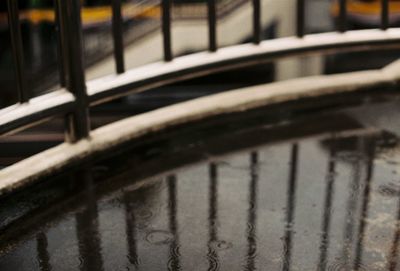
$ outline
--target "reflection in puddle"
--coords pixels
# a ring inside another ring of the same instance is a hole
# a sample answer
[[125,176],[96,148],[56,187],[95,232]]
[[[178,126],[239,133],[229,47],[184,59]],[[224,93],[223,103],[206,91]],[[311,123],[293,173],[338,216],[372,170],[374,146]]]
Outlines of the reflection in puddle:
[[324,137],[311,137],[295,141],[270,144],[224,156],[222,160],[214,159],[172,171],[143,185],[137,185],[131,182],[110,191],[106,196],[100,196],[95,181],[98,171],[85,170],[79,174],[79,181],[85,192],[83,196],[69,205],[76,204],[57,220],[42,226],[40,220],[36,220],[37,231],[26,235],[12,246],[0,251],[0,270],[262,270],[329,270],[334,271],[357,270],[399,270],[400,212],[400,182],[396,175],[400,154],[397,150],[397,138],[391,133],[374,131],[355,134],[332,133]]

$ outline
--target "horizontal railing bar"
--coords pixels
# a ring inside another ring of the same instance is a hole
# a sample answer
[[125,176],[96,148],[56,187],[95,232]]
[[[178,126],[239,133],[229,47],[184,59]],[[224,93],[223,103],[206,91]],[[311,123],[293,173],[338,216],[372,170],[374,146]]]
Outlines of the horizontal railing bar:
[[246,44],[227,47],[221,49],[214,53],[203,52],[177,58],[172,62],[168,63],[160,62],[147,65],[128,71],[122,75],[105,77],[97,80],[89,81],[87,84],[90,104],[94,105],[109,101],[129,94],[138,92],[163,85],[220,71],[251,65],[259,64],[276,58],[303,54],[313,52],[321,52],[335,50],[361,50],[375,49],[378,47],[400,46],[400,29],[391,29],[386,31],[376,30],[366,30],[350,31],[345,35],[336,32],[308,35],[301,39],[294,37],[283,38],[261,42],[260,45]]
[[49,118],[53,117],[59,114],[64,114],[73,110],[75,99],[73,95],[65,90],[59,90],[31,99],[29,103],[14,105],[0,110],[0,136],[13,133],[34,125]]

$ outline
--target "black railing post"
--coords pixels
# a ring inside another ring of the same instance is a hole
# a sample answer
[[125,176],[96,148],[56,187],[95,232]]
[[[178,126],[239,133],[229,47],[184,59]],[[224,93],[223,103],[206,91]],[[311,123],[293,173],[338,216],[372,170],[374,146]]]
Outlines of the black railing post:
[[305,32],[305,0],[297,0],[296,13],[296,33],[297,37],[303,37]]
[[123,21],[121,9],[121,0],[112,0],[112,29],[114,48],[114,54],[117,74],[120,74],[125,72],[124,56],[123,33]]
[[18,0],[7,0],[8,8],[8,18],[11,41],[12,53],[13,58],[16,81],[18,94],[18,99],[20,103],[28,102],[30,98],[30,94],[27,89],[26,84],[26,79],[24,75],[24,59],[22,39],[21,32],[21,28],[19,16]]
[[162,0],[162,26],[163,42],[164,60],[167,61],[171,61],[173,58],[171,42],[171,0]]
[[347,28],[347,1],[345,0],[339,0],[339,8],[338,31],[344,33],[342,32],[346,32]]
[[55,19],[55,29],[57,37],[57,54],[58,60],[59,78],[61,87],[66,87],[65,65],[65,60],[63,57],[63,53],[64,49],[63,46],[64,43],[62,39],[62,32],[61,34],[62,28],[62,16],[60,12],[59,1],[54,1]]
[[83,55],[82,34],[81,11],[81,2],[78,0],[62,1],[64,0],[57,0],[60,11],[59,13],[60,17],[61,35],[61,39],[63,43],[63,58],[65,62],[66,70],[67,87],[70,92],[73,93],[76,99],[75,104],[75,110],[67,115],[67,140],[73,142],[89,136],[90,129],[89,126],[89,120],[88,99],[86,90]]
[[381,28],[382,30],[386,30],[389,26],[389,0],[382,0],[381,5]]
[[259,44],[261,41],[261,9],[260,0],[253,0],[253,43],[255,44]]
[[207,14],[208,21],[208,25],[209,43],[209,51],[212,52],[218,51],[217,50],[217,15],[216,0],[207,0],[208,16]]

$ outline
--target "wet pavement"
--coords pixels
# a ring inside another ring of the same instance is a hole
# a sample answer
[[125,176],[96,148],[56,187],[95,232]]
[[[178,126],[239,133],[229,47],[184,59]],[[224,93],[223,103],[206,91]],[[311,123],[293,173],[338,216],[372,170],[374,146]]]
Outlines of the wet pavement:
[[[213,135],[206,139],[199,134],[200,141],[178,138],[173,144],[174,156],[168,156],[162,148],[163,158],[156,155],[158,149],[146,148],[147,158],[138,163],[131,154],[121,158],[113,158],[113,163],[128,162],[114,170],[106,163],[94,163],[76,173],[66,173],[60,177],[55,177],[57,185],[50,185],[40,191],[48,198],[60,197],[51,204],[39,197],[26,203],[26,195],[0,201],[0,239],[0,270],[329,270],[333,271],[356,270],[400,270],[399,256],[400,252],[400,149],[397,142],[400,131],[400,103],[395,101],[344,108],[273,123],[258,121],[236,131],[207,131]],[[73,183],[78,184],[79,189],[64,197],[62,192]],[[25,211],[35,204],[45,206],[37,210]],[[186,150],[190,148],[196,159],[189,159]],[[161,166],[182,159],[174,166]]]

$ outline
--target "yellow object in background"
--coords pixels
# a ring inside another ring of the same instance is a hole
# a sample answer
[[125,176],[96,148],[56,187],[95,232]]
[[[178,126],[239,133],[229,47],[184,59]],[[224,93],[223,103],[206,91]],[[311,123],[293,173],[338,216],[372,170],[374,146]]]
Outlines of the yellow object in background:
[[[346,7],[348,14],[373,15],[380,15],[382,2],[381,0],[372,0],[368,1],[358,0],[347,0]],[[396,13],[400,13],[400,0],[389,0],[389,11],[391,14]],[[336,0],[333,3],[331,11],[333,16],[337,17],[339,13],[339,2]]]
[[[160,18],[160,5],[135,5],[131,3],[123,4],[122,11],[123,16],[125,19],[156,18]],[[98,24],[111,21],[112,17],[112,11],[110,6],[102,6],[98,7],[86,7],[82,8],[82,21],[84,25]],[[47,22],[54,23],[55,19],[55,13],[53,9],[33,9],[29,10],[24,10],[20,12],[20,19],[23,21],[28,21],[33,24],[38,24],[43,22]],[[0,13],[0,23],[7,23],[7,13]]]

